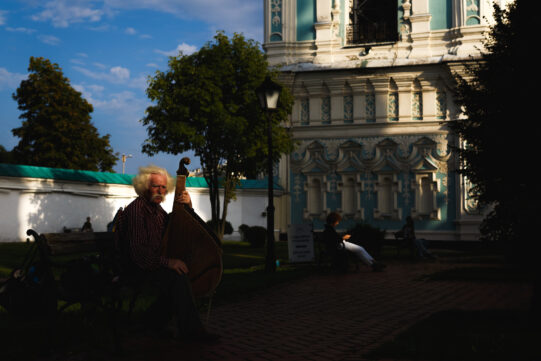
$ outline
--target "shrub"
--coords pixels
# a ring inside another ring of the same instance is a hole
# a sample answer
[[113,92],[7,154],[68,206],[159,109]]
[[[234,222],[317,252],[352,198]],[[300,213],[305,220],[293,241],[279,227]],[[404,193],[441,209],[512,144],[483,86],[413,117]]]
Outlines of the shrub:
[[[225,232],[223,233],[228,235],[233,233],[233,228],[230,222],[226,220],[224,231]],[[208,220],[206,223],[213,229],[217,229],[217,227],[215,227],[214,223],[212,220]]]
[[259,247],[263,247],[266,241],[267,232],[265,227],[257,226],[248,226],[244,224],[238,227],[242,235],[242,240],[250,243],[251,247],[257,248]]
[[250,226],[249,226],[245,224],[241,224],[239,227],[239,232],[241,235],[241,240],[243,241],[247,241],[247,237],[246,235]]

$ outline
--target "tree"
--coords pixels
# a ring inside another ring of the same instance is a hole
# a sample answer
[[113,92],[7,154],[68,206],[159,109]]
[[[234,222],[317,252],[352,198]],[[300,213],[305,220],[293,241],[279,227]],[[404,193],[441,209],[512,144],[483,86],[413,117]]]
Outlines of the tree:
[[[532,10],[526,8],[528,1],[514,1],[505,10],[494,5],[494,23],[485,44],[486,51],[480,60],[469,65],[465,76],[457,78],[457,103],[462,107],[465,117],[451,123],[451,128],[462,140],[463,146],[458,149],[462,166],[461,172],[473,183],[472,195],[478,202],[480,207],[490,206],[491,210],[481,225],[482,236],[486,240],[498,242],[504,246],[511,262],[532,268],[539,279],[540,271],[537,232],[537,206],[541,198],[536,172],[537,162],[531,158],[537,154],[537,134],[532,128],[535,119],[531,86],[527,84],[535,67],[533,61],[535,57],[527,56],[530,45],[524,39],[534,33],[534,22],[531,18]],[[539,297],[534,303],[539,307]]]
[[111,171],[118,158],[111,147],[109,141],[110,135],[100,136],[97,130],[91,122],[90,114],[93,110],[92,106],[82,97],[81,93],[72,88],[68,79],[64,76],[60,67],[46,59],[31,57],[28,70],[30,73],[27,79],[22,81],[19,87],[13,95],[13,99],[17,101],[19,110],[23,112],[19,117],[23,120],[21,126],[12,130],[13,134],[21,139],[12,151],[14,159],[17,163],[40,166],[99,171]]
[[11,151],[6,150],[4,146],[0,145],[0,163],[13,163],[13,156]]
[[[267,74],[277,75],[270,71],[265,56],[255,41],[246,39],[237,33],[230,39],[222,32],[217,32],[213,42],[208,43],[194,54],[171,57],[169,61],[169,69],[165,72],[158,71],[150,80],[147,95],[156,104],[147,108],[146,116],[142,121],[147,128],[149,137],[143,145],[143,152],[152,155],[158,152],[178,154],[192,149],[200,159],[204,176],[208,184],[213,224],[218,224],[217,233],[223,236],[228,204],[235,196],[235,189],[242,174],[263,170],[268,152],[266,140],[267,119],[258,102],[255,90],[263,81]],[[279,109],[272,115],[273,153],[277,162],[281,154],[292,151],[292,142],[288,131],[279,124],[291,111],[293,100],[289,90],[284,88],[281,95]],[[224,194],[223,208],[220,208],[220,187]]]

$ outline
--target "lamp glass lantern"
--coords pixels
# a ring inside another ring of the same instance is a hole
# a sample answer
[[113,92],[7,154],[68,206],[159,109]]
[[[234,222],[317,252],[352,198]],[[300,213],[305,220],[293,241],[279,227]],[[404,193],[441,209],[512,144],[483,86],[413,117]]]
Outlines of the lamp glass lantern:
[[277,108],[278,102],[282,87],[278,84],[272,81],[268,75],[262,84],[256,89],[256,93],[259,99],[261,106],[264,110],[274,110]]

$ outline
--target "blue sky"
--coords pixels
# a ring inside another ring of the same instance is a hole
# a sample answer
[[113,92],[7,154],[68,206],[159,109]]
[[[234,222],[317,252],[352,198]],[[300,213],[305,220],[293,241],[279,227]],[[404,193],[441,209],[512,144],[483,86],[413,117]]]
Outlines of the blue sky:
[[[73,87],[82,93],[83,97],[93,105],[92,121],[101,135],[110,134],[112,149],[120,154],[133,155],[126,162],[125,173],[135,174],[139,166],[152,163],[166,167],[171,173],[175,171],[181,156],[189,156],[193,159],[191,169],[199,167],[199,161],[190,154],[175,156],[159,154],[151,158],[140,153],[142,143],[146,138],[146,130],[140,122],[146,108],[150,103],[145,93],[148,76],[152,76],[157,70],[166,71],[168,57],[177,55],[180,49],[186,54],[196,51],[206,42],[212,39],[217,30],[224,30],[229,36],[234,32],[243,33],[247,38],[262,42],[263,0],[33,0],[1,0],[0,8],[0,144],[10,151],[18,142],[19,138],[13,137],[11,130],[20,126],[19,111],[12,95],[26,75],[30,56],[43,57],[60,66]],[[123,172],[120,160],[114,168],[116,172]]]

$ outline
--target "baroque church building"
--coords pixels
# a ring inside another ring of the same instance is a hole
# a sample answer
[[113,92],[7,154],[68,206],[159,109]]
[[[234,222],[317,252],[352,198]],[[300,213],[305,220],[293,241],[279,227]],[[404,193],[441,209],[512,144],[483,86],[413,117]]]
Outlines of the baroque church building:
[[[402,227],[408,215],[414,219],[418,237],[433,240],[476,240],[479,235],[479,224],[483,217],[468,196],[468,181],[455,172],[459,166],[453,147],[461,141],[451,134],[446,123],[463,115],[453,101],[454,74],[465,75],[465,65],[479,57],[493,12],[493,1],[487,0],[265,0],[264,47],[271,66],[279,66],[281,83],[290,88],[295,98],[293,112],[287,124],[298,144],[297,149],[279,164],[279,182],[286,192],[279,201],[278,225],[283,233],[289,224],[312,223],[315,230],[322,229],[328,212],[337,211],[343,216],[342,229],[347,229],[358,223],[366,223],[387,230],[387,237]],[[504,7],[508,1],[500,0],[498,4]]]

